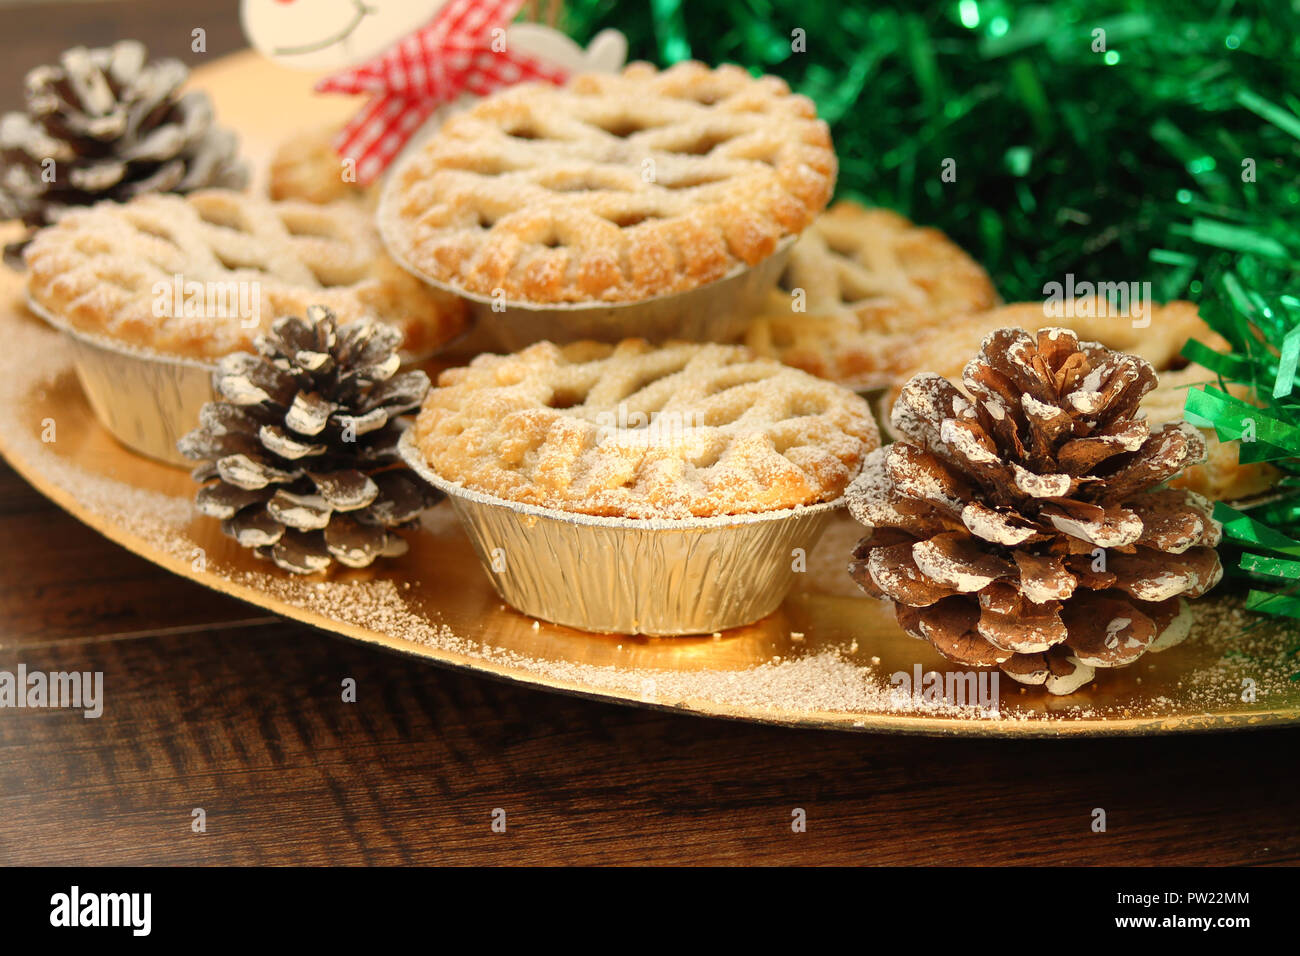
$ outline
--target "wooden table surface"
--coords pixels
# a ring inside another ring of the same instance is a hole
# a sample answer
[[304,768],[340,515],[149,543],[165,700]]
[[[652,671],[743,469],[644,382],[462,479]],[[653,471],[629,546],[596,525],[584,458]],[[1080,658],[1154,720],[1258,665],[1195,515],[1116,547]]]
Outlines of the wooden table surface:
[[[0,669],[103,671],[107,704],[99,720],[57,710],[0,710],[0,864],[344,864],[389,863],[505,864],[753,863],[768,864],[1219,864],[1300,862],[1299,731],[1283,730],[1212,736],[1054,741],[962,740],[838,734],[729,723],[584,701],[477,678],[388,655],[286,622],[172,576],[108,542],[49,503],[4,465],[0,467]],[[0,7],[0,109],[16,106],[22,73],[68,45],[138,36],[159,52],[186,56],[193,27],[207,29],[209,57],[241,45],[234,0],[142,1]],[[358,700],[344,704],[338,688],[346,676],[357,681]],[[1091,831],[1093,809],[1107,811],[1106,833]],[[206,812],[206,833],[191,831],[194,809]],[[806,832],[792,832],[794,809],[807,813]],[[495,809],[505,810],[506,833],[492,831]]]

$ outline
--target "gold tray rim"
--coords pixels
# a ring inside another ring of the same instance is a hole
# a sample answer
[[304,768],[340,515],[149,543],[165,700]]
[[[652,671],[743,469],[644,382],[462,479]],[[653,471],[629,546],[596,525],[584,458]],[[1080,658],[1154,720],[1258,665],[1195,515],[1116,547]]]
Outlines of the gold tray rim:
[[[1201,733],[1300,725],[1300,706],[1228,710],[1215,713],[1182,713],[1125,717],[1048,715],[1030,720],[808,709],[766,710],[700,698],[663,703],[502,662],[466,655],[445,647],[433,647],[328,616],[213,572],[196,570],[190,562],[157,547],[121,523],[85,504],[21,451],[21,425],[0,426],[0,454],[29,483],[52,502],[106,538],[171,573],[296,622],[390,652],[478,675],[607,703],[619,703],[667,712],[797,728],[932,736],[1017,739],[1034,738],[1136,736],[1175,733]],[[218,60],[195,71],[192,82],[214,91],[242,83],[256,86],[260,93],[266,81],[289,83],[282,70],[248,50]],[[4,321],[25,321],[20,297],[4,307]],[[311,75],[296,75],[291,82],[304,93],[310,90]],[[103,466],[74,457],[76,465],[103,476]],[[113,442],[117,454],[134,458],[133,453]],[[238,129],[238,116],[225,115]],[[121,478],[131,488],[146,487]]]
[[[191,564],[151,545],[148,541],[84,504],[19,453],[7,430],[0,427],[0,453],[20,476],[56,505],[109,540],[173,574],[291,620],[386,651],[478,675],[601,702],[623,704],[661,711],[804,729],[894,733],[925,736],[1017,739],[1032,738],[1134,736],[1174,733],[1202,733],[1300,725],[1300,708],[1125,718],[1054,717],[1020,720],[828,711],[793,711],[783,714],[752,711],[700,701],[662,704],[632,696],[596,689],[577,681],[570,681],[429,646],[332,618],[284,601],[257,588],[212,573],[195,570]],[[135,457],[131,451],[114,443],[120,454]]]

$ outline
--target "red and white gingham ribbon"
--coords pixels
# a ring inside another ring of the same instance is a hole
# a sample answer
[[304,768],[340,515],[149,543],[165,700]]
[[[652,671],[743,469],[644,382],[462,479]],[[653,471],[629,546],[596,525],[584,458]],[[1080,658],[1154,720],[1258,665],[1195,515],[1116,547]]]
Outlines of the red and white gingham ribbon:
[[493,30],[508,27],[525,0],[450,0],[429,23],[372,60],[324,78],[316,86],[316,91],[375,95],[346,125],[333,143],[340,155],[354,159],[357,178],[362,185],[372,182],[388,166],[427,117],[440,105],[454,101],[465,91],[480,96],[518,82],[538,80],[561,84],[568,78],[564,70],[525,54],[492,50]]

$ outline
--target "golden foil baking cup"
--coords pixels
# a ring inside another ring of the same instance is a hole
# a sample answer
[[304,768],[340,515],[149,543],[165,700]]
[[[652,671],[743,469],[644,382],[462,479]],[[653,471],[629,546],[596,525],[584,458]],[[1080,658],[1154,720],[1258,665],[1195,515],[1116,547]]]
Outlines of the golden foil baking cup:
[[802,567],[843,500],[755,514],[675,520],[643,520],[592,516],[523,504],[480,493],[441,478],[427,465],[408,429],[399,446],[403,458],[417,474],[446,495],[502,600],[530,617],[587,631],[655,635],[707,634],[752,623],[775,611],[793,584],[797,566]]
[[119,442],[136,452],[165,463],[188,468],[194,464],[180,454],[175,445],[180,438],[197,426],[202,405],[216,398],[212,385],[213,363],[136,349],[74,328],[28,298],[28,308],[64,334],[71,347],[76,375],[97,418]]
[[508,300],[476,294],[427,276],[401,259],[390,246],[388,252],[400,265],[427,284],[466,300],[477,331],[485,333],[504,350],[512,353],[542,340],[562,344],[589,339],[613,344],[630,337],[652,341],[733,342],[741,337],[752,318],[761,312],[785,268],[796,236],[787,236],[777,246],[773,253],[753,266],[740,265],[713,282],[692,289],[636,301],[542,304]]

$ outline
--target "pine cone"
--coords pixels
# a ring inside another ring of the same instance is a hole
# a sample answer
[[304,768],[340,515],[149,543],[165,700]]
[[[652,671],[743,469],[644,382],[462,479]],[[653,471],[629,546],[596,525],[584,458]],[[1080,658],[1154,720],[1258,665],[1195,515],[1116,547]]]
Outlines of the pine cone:
[[203,406],[199,428],[182,438],[178,447],[186,457],[204,462],[193,474],[203,485],[195,499],[199,512],[222,520],[223,532],[287,570],[300,573],[323,571],[334,561],[349,567],[367,567],[376,557],[403,554],[407,543],[393,530],[413,526],[419,513],[442,497],[405,469],[396,448],[404,427],[397,417],[418,407],[430,385],[424,371],[398,372],[401,333],[395,327],[368,320],[337,327],[332,312],[312,305],[306,319],[283,317],[255,342],[259,355],[236,353],[221,359],[212,382],[222,400]]
[[865,592],[894,601],[899,623],[909,634],[928,640],[949,659],[970,666],[998,666],[1015,680],[1067,694],[1091,679],[1095,668],[1129,665],[1147,650],[1162,650],[1185,637],[1191,624],[1184,597],[1198,597],[1219,581],[1222,571],[1215,548],[1221,536],[1209,502],[1192,492],[1157,487],[1185,467],[1204,458],[1206,441],[1197,429],[1181,421],[1151,429],[1137,411],[1140,399],[1158,383],[1154,369],[1140,358],[1079,341],[1069,330],[1000,329],[986,336],[980,354],[962,372],[966,394],[938,375],[921,374],[908,381],[892,410],[892,427],[907,439],[872,453],[848,494],[850,511],[871,530],[859,543],[849,572]]
[[[123,41],[106,48],[73,48],[62,54],[59,64],[36,67],[26,76],[26,112],[9,112],[0,119],[0,155],[5,167],[0,183],[0,217],[20,219],[33,229],[52,223],[66,208],[105,200],[123,201],[146,192],[186,192],[205,187],[243,188],[247,181],[247,169],[236,157],[237,139],[231,131],[213,125],[213,110],[207,94],[195,91],[177,95],[189,72],[174,58],[148,62],[145,47],[136,41]],[[6,248],[6,257],[13,261],[24,242]],[[53,160],[52,170],[45,169],[45,160]]]

